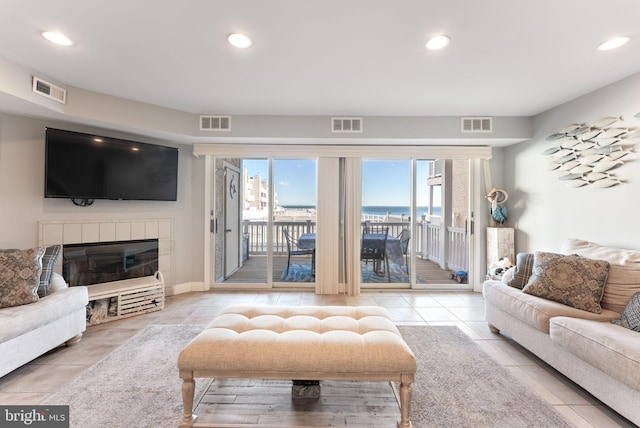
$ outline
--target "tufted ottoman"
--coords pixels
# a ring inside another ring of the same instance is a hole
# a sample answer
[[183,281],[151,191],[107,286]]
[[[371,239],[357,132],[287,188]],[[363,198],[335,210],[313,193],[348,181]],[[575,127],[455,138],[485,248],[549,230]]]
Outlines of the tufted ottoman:
[[178,360],[179,375],[183,380],[182,392],[185,415],[179,427],[191,427],[196,417],[193,413],[195,378],[244,378],[248,379],[393,381],[400,382],[400,427],[411,427],[410,415],[411,387],[416,369],[415,357],[403,339],[384,308],[373,307],[317,306],[283,307],[270,306],[229,306],[181,351]]

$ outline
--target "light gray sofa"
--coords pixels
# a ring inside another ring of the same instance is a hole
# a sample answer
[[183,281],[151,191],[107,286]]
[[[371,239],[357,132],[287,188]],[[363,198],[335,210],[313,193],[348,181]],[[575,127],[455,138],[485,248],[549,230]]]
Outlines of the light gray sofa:
[[640,425],[640,333],[611,323],[611,319],[619,319],[627,301],[640,290],[640,252],[614,248],[576,239],[568,239],[563,245],[560,254],[575,254],[592,259],[607,260],[610,266],[601,302],[602,313],[593,313],[522,292],[502,281],[488,280],[483,285],[486,309],[486,319],[492,332],[507,335],[588,391],[608,406],[634,423]]
[[[86,306],[88,302],[88,294],[86,286],[69,287],[65,285],[53,287],[51,294],[41,298],[36,302],[19,306],[0,308],[0,377],[5,375],[52,349],[62,344],[72,345],[78,342],[86,328]],[[58,276],[57,281],[62,279]]]

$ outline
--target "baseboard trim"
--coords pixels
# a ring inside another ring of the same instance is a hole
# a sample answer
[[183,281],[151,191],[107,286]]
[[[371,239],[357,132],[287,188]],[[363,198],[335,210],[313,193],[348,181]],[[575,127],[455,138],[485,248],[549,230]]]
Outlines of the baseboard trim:
[[189,282],[185,283],[177,284],[172,287],[171,295],[176,295],[194,291],[206,291],[204,282]]

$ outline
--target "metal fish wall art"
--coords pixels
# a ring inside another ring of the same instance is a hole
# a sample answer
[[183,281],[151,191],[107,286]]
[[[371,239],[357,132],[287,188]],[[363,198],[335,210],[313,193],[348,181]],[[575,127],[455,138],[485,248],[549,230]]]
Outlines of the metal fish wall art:
[[572,169],[576,167],[581,164],[577,161],[569,161],[561,165],[559,165],[552,169],[558,169],[561,171],[567,171]]
[[577,187],[581,187],[586,185],[589,184],[589,181],[583,178],[579,178],[577,179],[571,180],[566,183],[566,187],[573,187],[573,188]]
[[[550,157],[550,161],[547,165],[547,170],[552,170],[566,186],[575,188],[586,186],[601,188],[606,188],[622,184],[622,181],[611,172],[636,156],[630,156],[634,151],[634,146],[640,139],[640,129],[636,126],[628,126],[623,116],[606,116],[589,123],[576,123],[568,125],[545,138],[554,145],[546,149],[542,154]],[[640,111],[632,117],[635,121],[640,121]]]

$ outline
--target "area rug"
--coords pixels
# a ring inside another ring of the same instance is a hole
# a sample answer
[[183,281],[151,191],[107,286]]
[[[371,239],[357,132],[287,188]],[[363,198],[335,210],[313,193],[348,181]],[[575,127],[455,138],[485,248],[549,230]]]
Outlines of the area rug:
[[[288,273],[286,268],[281,272],[280,281],[285,282],[311,282],[315,281],[315,277],[311,275],[311,262],[302,262],[296,263],[292,262],[289,267]],[[373,271],[373,263],[369,263],[361,262],[362,283],[388,283],[389,280],[386,274],[382,275]],[[389,262],[391,283],[410,283],[410,276],[407,272],[406,267]],[[424,284],[428,282],[417,275],[416,282],[419,284]]]
[[[448,427],[571,427],[559,413],[486,354],[457,327],[400,326],[400,331],[418,359],[418,371],[413,388],[412,419],[415,428]],[[70,427],[84,428],[101,427],[133,427],[174,428],[178,426],[182,412],[181,385],[176,364],[179,351],[202,330],[202,326],[186,325],[153,325],[145,328],[81,374],[40,404],[70,405]],[[213,389],[212,380],[196,379],[196,404],[208,389]],[[272,420],[277,420],[277,408],[270,410]]]
[[572,426],[551,406],[491,358],[462,331],[454,326],[425,327],[399,326],[401,334],[416,356],[418,365],[412,399],[412,418],[415,428],[424,427],[501,427],[556,428]]
[[[114,428],[147,427],[152,428],[177,427],[182,414],[181,380],[178,375],[177,362],[178,354],[188,342],[203,330],[203,326],[193,325],[151,325],[143,329],[96,363],[82,372],[68,384],[57,392],[46,398],[41,404],[70,405],[70,426],[76,428],[92,428],[105,427]],[[200,398],[211,382],[202,380],[196,384],[196,399]]]
[[285,282],[311,282],[315,281],[315,277],[312,274],[312,269],[311,262],[290,262],[288,272],[286,266],[282,271],[280,278],[280,281]]

